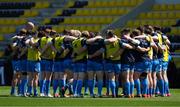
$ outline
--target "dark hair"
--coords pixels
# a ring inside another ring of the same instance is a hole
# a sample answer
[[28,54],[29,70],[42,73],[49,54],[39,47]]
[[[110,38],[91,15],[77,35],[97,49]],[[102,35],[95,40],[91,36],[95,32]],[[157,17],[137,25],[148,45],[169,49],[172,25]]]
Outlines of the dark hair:
[[126,34],[130,33],[130,28],[126,28],[124,29],[120,32],[122,36],[123,35],[128,35]]
[[43,37],[47,36],[46,35],[44,31],[39,31],[37,36],[40,38]]
[[144,32],[144,27],[142,26],[140,26],[136,28],[140,31],[141,34],[145,33]]
[[107,30],[106,33],[108,37],[113,37],[114,35],[114,31],[112,30]]
[[139,36],[141,33],[142,32],[138,29],[133,29],[133,32],[132,30],[131,36],[136,37],[134,36]]

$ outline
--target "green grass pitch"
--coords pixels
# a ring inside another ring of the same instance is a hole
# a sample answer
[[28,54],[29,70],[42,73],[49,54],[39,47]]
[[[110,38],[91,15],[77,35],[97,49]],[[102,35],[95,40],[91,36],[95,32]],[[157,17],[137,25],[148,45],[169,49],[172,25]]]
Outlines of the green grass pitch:
[[[2,86],[0,86],[0,106],[40,106],[70,106],[74,107],[87,106],[92,106],[97,107],[95,106],[100,106],[104,107],[104,106],[108,107],[113,106],[150,106],[180,106],[180,89],[171,89],[171,92],[172,96],[170,97],[164,97],[146,98],[88,98],[90,97],[82,98],[33,98],[17,97],[13,97],[9,96],[10,87]],[[103,91],[104,91],[105,94],[105,88]],[[97,91],[96,89],[95,91]]]

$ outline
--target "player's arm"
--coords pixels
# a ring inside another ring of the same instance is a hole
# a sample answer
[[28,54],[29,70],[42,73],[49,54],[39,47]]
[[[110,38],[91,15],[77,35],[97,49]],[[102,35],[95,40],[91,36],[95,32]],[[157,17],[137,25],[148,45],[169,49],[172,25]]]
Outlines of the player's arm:
[[102,48],[98,50],[93,54],[88,56],[90,59],[98,56],[104,53],[105,49],[104,51],[104,48]]
[[19,58],[24,55],[27,51],[27,47],[24,47],[21,52],[18,56],[18,58]]
[[141,52],[148,52],[150,49],[150,47],[144,48],[139,46],[135,49]]
[[75,37],[66,35],[65,34],[64,41],[72,41],[78,38]]
[[104,39],[100,36],[95,36],[97,37],[91,38],[86,40],[86,44],[92,44],[92,43],[96,42],[96,40],[100,39]]

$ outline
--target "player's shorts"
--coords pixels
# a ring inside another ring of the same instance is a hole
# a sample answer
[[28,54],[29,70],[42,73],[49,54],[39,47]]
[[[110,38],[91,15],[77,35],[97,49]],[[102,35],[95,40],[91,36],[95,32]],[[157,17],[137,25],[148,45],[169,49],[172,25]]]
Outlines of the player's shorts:
[[105,63],[104,65],[105,69],[104,67],[105,71],[106,72],[110,72],[108,73],[114,72],[115,74],[119,74],[121,71],[121,64],[117,63],[119,64],[115,63]]
[[158,67],[159,65],[157,72],[163,71],[162,70],[162,65],[163,63],[162,59],[157,59],[159,60],[159,64]]
[[55,61],[53,64],[53,72],[64,72],[64,65],[63,67],[64,63],[63,61]]
[[41,70],[41,66],[39,61],[27,61],[27,72],[40,72]]
[[148,73],[151,68],[150,67],[150,61],[144,61],[142,62],[136,62],[135,65],[135,72],[140,72],[141,73],[145,72]]
[[44,71],[48,72],[52,72],[53,62],[52,60],[41,60],[40,65],[41,63],[41,71],[44,72]]
[[73,68],[72,60],[70,59],[65,59],[63,63],[65,64],[63,64],[64,70],[72,70]]
[[160,68],[159,69],[160,65],[159,67],[159,61],[160,60],[156,59],[152,61],[152,72],[158,72]]
[[27,70],[27,60],[20,60],[20,71],[22,72],[26,72]]
[[86,72],[86,63],[73,63],[73,72],[77,73],[80,72]]
[[88,60],[87,63],[87,71],[103,71],[103,64],[99,62]]
[[12,63],[13,72],[16,73],[16,72],[20,72],[20,61],[18,60],[13,60]]
[[162,64],[162,70],[163,72],[167,71],[168,67],[168,62],[163,61]]
[[134,64],[121,64],[121,71],[124,72],[134,72],[134,68],[135,68]]

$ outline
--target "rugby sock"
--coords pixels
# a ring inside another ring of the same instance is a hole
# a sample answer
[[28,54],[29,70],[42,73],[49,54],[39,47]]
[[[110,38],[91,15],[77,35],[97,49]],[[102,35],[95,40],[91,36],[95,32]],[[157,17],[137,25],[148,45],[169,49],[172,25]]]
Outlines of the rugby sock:
[[135,88],[136,86],[137,95],[141,95],[141,90],[140,81],[141,80],[137,79],[135,81],[134,79]]
[[11,93],[9,94],[14,95],[15,93],[15,87],[11,87]]
[[77,83],[77,94],[80,95],[81,95],[82,85],[83,87],[83,81],[82,80],[78,80]]
[[47,96],[50,92],[50,87],[51,81],[50,80],[46,80],[46,88],[45,92],[46,90],[46,94]]
[[32,88],[34,89],[34,96],[37,96],[38,95],[37,88],[36,87]]
[[102,94],[103,81],[104,80],[98,80],[98,95],[101,96]]
[[20,94],[21,94],[21,90],[22,92],[21,87],[21,82],[20,84],[19,82],[18,87],[17,93]]
[[77,93],[77,80],[73,80],[73,92],[75,96]]
[[88,81],[89,83],[88,79],[85,79],[84,82],[84,93],[87,94],[88,92],[88,83],[89,85]]
[[155,92],[156,88],[152,88],[152,95],[155,95]]
[[165,88],[164,86],[165,94],[169,94],[170,93],[169,88],[169,82],[164,82],[164,84]]
[[26,92],[27,81],[28,82],[26,78],[24,78],[23,80],[22,78],[21,87],[21,92],[24,96]]
[[149,95],[152,96],[153,94],[153,88],[149,88]]
[[116,96],[115,89],[116,86],[115,81],[110,80],[110,86],[112,94],[112,96]]
[[130,82],[130,94],[132,95],[134,92],[134,82]]
[[110,85],[109,80],[106,80],[106,86],[107,92],[105,93],[109,95],[110,87]]
[[116,83],[116,87],[115,90],[116,96],[118,96],[119,86],[119,81],[114,82]]
[[164,96],[164,80],[160,79],[162,80],[159,80],[159,85],[158,83],[159,90],[162,96],[163,94]]
[[126,95],[130,95],[130,82],[126,82],[125,85]]
[[148,85],[148,80],[149,79],[146,78],[142,79],[141,84],[142,82],[142,93],[143,95],[147,95]]
[[31,96],[32,92],[32,86],[30,84],[28,87],[27,94],[28,92]]
[[90,93],[90,95],[94,95],[93,90],[94,80],[88,80],[88,84]]
[[73,87],[71,83],[68,88],[69,92],[69,94],[73,94]]
[[59,85],[60,89],[61,88],[65,87],[65,82],[67,82],[63,79],[62,79],[58,82],[60,82]]
[[58,86],[58,80],[56,79],[54,80],[53,81],[53,93],[56,94]]
[[40,80],[40,93],[44,93],[45,92],[44,88],[45,90],[45,80]]

